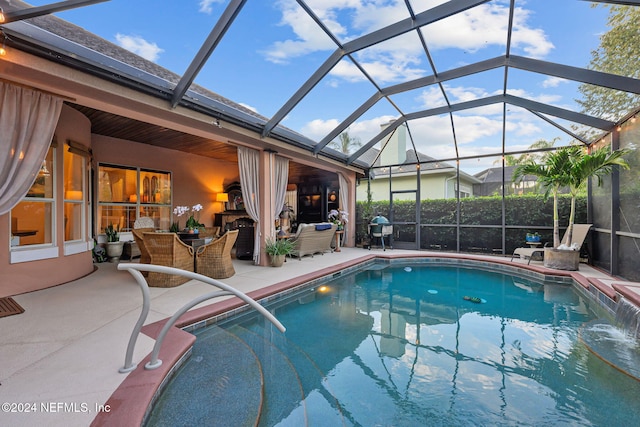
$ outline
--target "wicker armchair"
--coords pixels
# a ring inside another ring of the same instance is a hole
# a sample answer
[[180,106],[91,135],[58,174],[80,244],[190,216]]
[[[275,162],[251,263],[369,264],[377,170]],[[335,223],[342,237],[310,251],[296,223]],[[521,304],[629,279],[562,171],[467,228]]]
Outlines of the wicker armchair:
[[136,219],[134,223],[134,229],[151,228],[155,228],[155,223],[152,217],[141,217],[137,219]]
[[219,235],[220,227],[216,226],[212,227],[201,227],[199,230],[199,237],[202,238],[210,238],[217,239]]
[[[177,268],[192,272],[194,271],[194,249],[190,246],[182,242],[175,233],[167,233],[143,232],[144,243],[150,256],[150,264],[159,265]],[[169,287],[175,287],[188,281],[189,279],[179,276],[162,273],[149,272],[147,278],[148,286],[168,288]]]
[[238,230],[233,230],[227,232],[220,238],[202,246],[197,250],[196,259],[197,272],[206,276],[216,279],[221,279],[231,277],[236,273],[232,263],[231,254],[231,250],[238,236]]
[[[153,232],[155,228],[141,228],[135,229],[135,227],[132,231],[133,236],[136,243],[140,252],[140,258],[139,262],[143,264],[150,264],[150,256],[145,244],[144,237],[144,233]],[[148,273],[143,271],[143,275],[146,277]]]

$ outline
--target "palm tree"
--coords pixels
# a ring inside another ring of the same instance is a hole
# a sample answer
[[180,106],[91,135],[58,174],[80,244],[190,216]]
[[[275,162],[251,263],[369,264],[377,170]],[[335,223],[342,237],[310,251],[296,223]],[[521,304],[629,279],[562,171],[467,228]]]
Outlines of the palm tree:
[[[504,162],[505,166],[517,166],[523,164],[528,161],[533,159],[534,160],[540,157],[540,154],[528,152],[516,157],[515,155],[510,154],[504,155]],[[542,150],[551,148],[561,138],[556,137],[549,141],[544,139],[540,139],[529,146],[527,150]],[[493,164],[498,164],[502,162],[502,159],[498,159],[493,162]]]
[[545,190],[544,196],[545,202],[551,194],[553,197],[553,225],[554,247],[560,246],[559,227],[558,202],[558,195],[561,188],[569,185],[571,181],[569,174],[571,167],[570,147],[566,147],[557,151],[548,153],[542,158],[543,163],[537,163],[536,159],[532,158],[528,159],[525,163],[518,165],[514,171],[513,180],[517,184],[527,175],[532,175],[538,177],[538,182]]
[[560,188],[569,187],[571,198],[571,207],[566,241],[571,242],[575,213],[575,202],[577,194],[583,189],[588,179],[593,176],[598,177],[598,185],[602,185],[602,177],[611,174],[614,164],[629,169],[628,163],[622,157],[627,154],[630,150],[616,150],[610,153],[608,147],[604,147],[589,154],[580,146],[569,146],[546,154],[542,159],[542,163],[537,163],[535,159],[530,159],[515,169],[513,179],[516,183],[521,181],[525,175],[533,175],[538,177],[538,181],[545,189],[545,201],[552,193],[554,200],[554,249],[560,245],[558,208],[557,198]]
[[579,192],[583,190],[587,182],[590,177],[597,177],[597,186],[601,186],[603,177],[609,175],[613,170],[613,166],[617,165],[625,169],[629,169],[629,165],[623,157],[631,151],[629,150],[617,150],[610,152],[606,146],[596,150],[589,154],[577,147],[571,147],[572,151],[571,155],[572,163],[569,174],[570,178],[569,186],[571,198],[571,206],[567,236],[567,242],[572,242],[572,236],[575,213],[575,201]]
[[347,130],[338,135],[338,141],[332,141],[330,144],[331,147],[345,154],[349,154],[352,152],[352,148],[359,148],[362,144],[358,137],[351,137]]

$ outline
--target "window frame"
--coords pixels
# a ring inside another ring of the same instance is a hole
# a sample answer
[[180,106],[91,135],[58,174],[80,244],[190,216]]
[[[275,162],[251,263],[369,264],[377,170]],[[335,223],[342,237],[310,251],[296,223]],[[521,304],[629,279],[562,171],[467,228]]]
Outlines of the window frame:
[[57,258],[59,253],[57,234],[57,180],[58,166],[56,144],[51,144],[47,152],[45,159],[49,156],[49,152],[51,152],[51,167],[50,174],[52,181],[52,197],[34,197],[25,195],[19,203],[24,201],[35,202],[46,204],[50,204],[51,210],[50,224],[51,234],[51,242],[24,246],[19,245],[11,246],[12,235],[11,224],[9,224],[9,241],[10,263],[12,264],[46,259]]

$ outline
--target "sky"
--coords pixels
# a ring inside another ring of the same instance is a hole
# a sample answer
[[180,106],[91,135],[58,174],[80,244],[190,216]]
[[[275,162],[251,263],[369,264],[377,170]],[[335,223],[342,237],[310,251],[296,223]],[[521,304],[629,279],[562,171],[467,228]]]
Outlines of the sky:
[[[196,79],[196,83],[270,118],[336,49],[336,44],[320,29],[294,0],[249,0]],[[114,0],[64,12],[57,15],[172,71],[182,74],[228,4],[228,0],[185,0],[178,2],[143,0]],[[587,67],[606,25],[607,8],[593,8],[589,2],[573,0],[516,0],[511,54],[580,67]],[[505,54],[509,1],[494,0],[423,28],[423,34],[437,73]],[[503,105],[498,104],[454,113],[455,135],[448,114],[409,122],[410,132],[418,150],[435,158],[448,158],[499,153],[502,147]],[[378,90],[349,59],[344,57],[280,123],[318,142]],[[307,4],[342,44],[410,16],[404,0],[308,0]],[[354,53],[353,57],[381,88],[432,75],[434,71],[415,31]],[[380,126],[404,114],[445,105],[445,100],[439,87],[434,85],[396,95],[380,101],[349,127],[349,134],[365,143],[379,133]],[[507,93],[577,111],[578,84],[557,78],[511,69],[508,76]],[[538,140],[560,137],[557,145],[569,144],[571,138],[538,117],[517,107],[507,106],[505,129],[506,152],[525,149]],[[504,69],[498,69],[444,82],[449,102],[456,103],[503,92]],[[410,0],[416,14],[445,2],[441,0]],[[475,169],[490,167],[496,159],[488,158],[476,162]],[[568,128],[573,124],[557,119],[558,123]],[[31,0],[30,4],[39,5],[50,2]]]

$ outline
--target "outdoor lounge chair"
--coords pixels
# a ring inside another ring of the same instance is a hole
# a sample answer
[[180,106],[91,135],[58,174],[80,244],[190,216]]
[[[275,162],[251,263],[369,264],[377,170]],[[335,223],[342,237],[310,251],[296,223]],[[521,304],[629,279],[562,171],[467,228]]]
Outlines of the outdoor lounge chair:
[[[187,271],[194,272],[194,249],[180,240],[176,233],[167,233],[145,232],[143,235],[144,243],[149,254],[150,258],[150,264],[159,265],[177,268]],[[175,287],[188,281],[190,279],[180,276],[167,274],[163,273],[149,272],[147,278],[148,286],[166,288],[171,287]]]
[[219,238],[198,248],[196,255],[196,269],[198,273],[215,279],[222,279],[230,277],[236,273],[232,263],[231,252],[233,246],[239,234],[239,230],[232,230],[227,232]]
[[300,224],[295,236],[290,239],[294,246],[294,248],[290,255],[297,257],[300,261],[303,256],[308,255],[312,256],[317,253],[332,252],[331,246],[337,229],[337,225],[333,223],[312,223],[310,224]]
[[[571,247],[576,242],[581,248],[592,224],[573,224],[572,242],[567,242],[567,234],[566,230],[561,242]],[[528,264],[530,264],[533,255],[539,255],[542,259],[544,256],[544,247],[537,247],[533,248],[527,247],[520,247],[515,249],[512,255],[511,262],[517,254],[520,259],[528,258]]]

